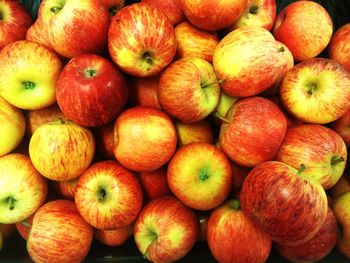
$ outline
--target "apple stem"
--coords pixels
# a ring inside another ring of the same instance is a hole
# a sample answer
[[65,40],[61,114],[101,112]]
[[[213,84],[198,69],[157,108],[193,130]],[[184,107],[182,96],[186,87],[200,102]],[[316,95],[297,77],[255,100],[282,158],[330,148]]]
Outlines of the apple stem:
[[249,12],[251,14],[257,14],[258,12],[259,7],[256,5],[254,5],[250,7]]
[[23,81],[22,84],[23,85],[25,89],[34,89],[36,85],[35,84],[34,82],[30,81]]
[[9,210],[12,210],[10,211],[14,210],[15,206],[16,199],[11,196],[9,197],[8,198]]
[[306,168],[307,167],[303,164],[301,164],[299,169],[297,173],[299,176]]
[[201,181],[203,181],[207,180],[210,176],[209,176],[207,171],[206,170],[202,170],[201,172],[200,170],[200,174],[199,177]]
[[309,88],[307,92],[309,95],[312,95],[315,91],[317,87],[317,84],[313,82],[309,84],[308,83],[308,88]]
[[216,84],[220,84],[226,81],[224,80],[226,79],[220,79],[222,80],[218,80],[214,82],[207,84],[201,84],[201,88],[203,89]]
[[338,163],[345,161],[344,157],[336,158],[338,157],[333,157],[331,160],[331,164],[332,166],[337,164]]
[[93,69],[87,69],[85,72],[86,77],[91,78],[95,76],[97,72],[97,70]]
[[281,52],[285,52],[285,48],[283,46],[279,48],[278,51]]
[[158,236],[155,232],[153,232],[153,231],[149,234],[153,236],[153,239],[152,240],[147,247],[145,252],[143,256],[144,259],[147,259],[148,256],[151,248],[155,241],[157,240]]
[[99,202],[103,202],[105,200],[106,194],[107,194],[105,189],[101,187],[99,190],[99,195],[98,200]]
[[55,7],[51,7],[50,10],[52,12],[56,14],[57,13],[61,10],[61,8],[56,6]]
[[224,117],[222,116],[217,112],[215,112],[215,116],[221,120],[226,123],[230,123],[230,121]]
[[144,53],[142,57],[142,59],[146,61],[147,64],[152,65],[153,63],[153,59],[150,53],[150,51],[149,53],[148,51]]
[[32,226],[30,223],[25,220],[21,222],[22,225],[28,228],[31,228]]

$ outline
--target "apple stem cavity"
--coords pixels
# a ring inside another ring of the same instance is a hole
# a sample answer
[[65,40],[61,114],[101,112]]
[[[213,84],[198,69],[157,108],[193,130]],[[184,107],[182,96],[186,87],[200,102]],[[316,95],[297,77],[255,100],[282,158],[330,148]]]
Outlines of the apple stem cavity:
[[222,79],[214,82],[208,83],[201,83],[201,88],[203,89],[216,84],[220,84],[224,82],[226,80]]
[[338,163],[345,161],[344,157],[339,157],[338,159],[335,155],[333,158],[332,156],[331,163],[332,167],[333,166],[337,164]]
[[154,231],[150,231],[150,233],[149,234],[152,240],[151,241],[147,247],[143,256],[144,259],[147,259],[148,256],[151,248],[154,243],[158,238],[157,232],[156,234]]
[[256,5],[254,5],[250,7],[249,12],[251,14],[257,14],[258,12],[259,7]]
[[142,59],[145,61],[146,61],[147,64],[152,65],[153,63],[153,59],[150,53],[151,52],[146,51],[148,52],[146,52],[142,55]]
[[98,191],[98,200],[100,203],[104,201],[106,197],[107,193],[104,187],[100,187]]
[[207,171],[205,170],[201,170],[200,173],[199,177],[201,181],[205,181],[206,180],[210,177]]
[[52,13],[57,14],[62,8],[55,6],[56,7],[51,7],[50,10]]
[[22,84],[24,87],[24,88],[28,90],[29,89],[31,90],[35,88],[35,86],[36,86],[34,82],[30,81],[23,81]]
[[8,200],[6,200],[9,205],[9,210],[11,210],[11,211],[15,209],[15,204],[17,200],[11,196],[6,199]]
[[229,202],[230,209],[231,208],[235,210],[240,210],[241,207],[240,202],[239,200],[235,199],[231,200]]
[[312,95],[315,91],[317,88],[317,84],[314,82],[312,82],[307,85],[308,89],[307,93],[310,95]]
[[3,15],[1,11],[0,14],[0,21],[3,20]]
[[97,74],[97,70],[93,69],[87,69],[85,72],[85,76],[88,78],[92,78],[93,77]]
[[297,173],[299,176],[303,171],[304,173],[304,171],[306,168],[307,167],[303,164],[301,164],[299,170],[298,169]]
[[283,52],[285,52],[285,48],[283,47],[281,47],[277,50],[282,53]]

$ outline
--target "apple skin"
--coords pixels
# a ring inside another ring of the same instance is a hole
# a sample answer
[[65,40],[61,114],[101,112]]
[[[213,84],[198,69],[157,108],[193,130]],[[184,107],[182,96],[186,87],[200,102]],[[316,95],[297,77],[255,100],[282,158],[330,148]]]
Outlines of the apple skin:
[[61,73],[56,86],[56,94],[57,102],[64,115],[77,124],[81,126],[95,127],[106,124],[114,119],[122,110],[126,103],[128,95],[128,87],[122,74],[114,64],[105,58],[92,54],[83,54],[73,58],[66,64]]
[[232,192],[235,193],[239,192],[241,189],[244,181],[247,176],[251,170],[251,168],[244,167],[236,164],[237,163],[231,162],[230,161],[232,173]]
[[275,40],[272,34],[266,29],[258,27],[241,27],[227,34],[219,43],[214,51],[213,60],[213,65],[218,78],[225,81],[221,85],[224,92],[231,96],[246,97],[258,94],[266,90],[281,78],[281,73],[290,62],[292,56],[287,46]]
[[75,197],[75,202],[80,213],[89,224],[95,228],[106,230],[111,230],[126,226],[132,223],[138,215],[141,209],[143,200],[141,187],[136,176],[124,167],[115,161],[109,160],[96,163],[89,167],[80,177],[78,181]]
[[134,230],[134,239],[139,250],[143,254],[144,258],[152,262],[159,262],[168,263],[177,261],[189,253],[196,241],[197,231],[197,219],[195,214],[191,209],[187,207],[173,196],[164,196],[153,200],[146,205],[142,210],[135,223]]
[[286,258],[292,262],[296,262],[300,263],[305,262],[316,262],[327,256],[331,252],[335,246],[337,242],[338,236],[338,228],[336,219],[334,214],[331,209],[328,209],[327,215],[325,220],[321,228],[313,238],[306,242],[297,246],[285,246],[276,244],[276,248],[281,255]]
[[342,116],[350,107],[350,74],[339,64],[336,61],[322,58],[312,58],[304,61],[296,65],[286,73],[281,84],[280,95],[282,102],[286,109],[295,117],[302,121],[315,124],[325,124],[334,121]]
[[0,95],[0,137],[2,140],[0,147],[0,157],[1,157],[13,151],[21,142],[24,136],[25,130],[25,119],[22,111],[9,103],[4,99]]
[[196,57],[201,58],[211,63],[212,61],[214,51],[219,41],[217,33],[212,31],[207,31],[201,30],[197,28],[190,23],[185,21],[175,27],[175,32],[177,43],[177,51],[176,56],[177,58],[190,57]]
[[92,130],[95,139],[96,145],[96,150],[98,155],[95,157],[101,157],[99,158],[113,160],[115,159],[114,154],[114,121],[111,122],[97,127],[96,127]]
[[141,106],[152,107],[156,108],[161,109],[161,107],[159,103],[158,98],[157,92],[159,84],[159,80],[160,76],[158,74],[157,76],[146,78],[134,78],[132,82],[130,96],[129,95],[130,103],[134,106]]
[[201,120],[208,116],[215,108],[219,102],[220,94],[220,86],[215,74],[214,70],[211,64],[203,59],[192,57],[186,57],[173,62],[161,75],[158,90],[158,99],[163,109],[173,117],[185,123],[193,123]]
[[328,47],[328,55],[330,59],[335,59],[338,63],[342,64],[347,71],[350,72],[350,23],[347,23],[338,29],[333,35]]
[[47,181],[33,166],[28,156],[21,154],[9,154],[0,158],[0,185],[2,186],[0,194],[1,205],[0,214],[0,224],[10,224],[20,222],[24,220],[34,213],[45,201],[47,193],[48,185]]
[[104,230],[94,229],[94,238],[103,244],[112,247],[118,247],[124,244],[133,234],[133,228],[134,230],[133,224],[130,224],[130,225],[112,230]]
[[184,13],[186,17],[192,24],[201,29],[214,31],[223,29],[231,25],[240,17],[244,10],[246,5],[246,0],[225,0],[221,1],[213,0],[180,0],[182,7]]
[[109,12],[110,16],[114,16],[117,12],[125,6],[125,0],[99,0],[102,4]]
[[37,19],[30,27],[27,31],[26,34],[26,40],[36,42],[45,46],[48,48],[53,50],[52,46],[51,46],[49,38],[48,33],[45,26],[43,21],[41,19]]
[[330,189],[330,194],[333,199],[337,198],[338,197],[347,192],[350,192],[350,173],[348,170],[347,172],[343,174],[336,184]]
[[221,204],[228,196],[231,190],[232,184],[232,175],[230,163],[223,152],[212,144],[196,142],[188,144],[178,149],[172,158],[168,166],[167,175],[168,185],[175,196],[186,205],[197,210],[209,210],[214,208]]
[[16,41],[25,39],[27,30],[31,26],[32,22],[32,18],[23,6],[17,1],[6,0],[0,2],[1,16],[0,30],[1,34],[0,43],[0,50],[9,44]]
[[194,142],[203,142],[211,144],[213,144],[213,129],[209,122],[205,119],[202,120],[194,123],[184,123],[177,121],[175,123],[177,131],[178,139],[178,145],[181,146]]
[[63,198],[66,199],[70,200],[74,200],[76,191],[77,191],[77,185],[79,178],[79,177],[66,181],[52,181],[53,186],[58,194]]
[[331,39],[333,31],[333,26],[332,21],[326,9],[321,5],[313,1],[298,1],[290,4],[283,9],[277,16],[273,30],[273,34],[277,40],[285,44],[291,51],[295,60],[300,61],[316,57],[318,55],[326,48]]
[[78,177],[88,168],[92,161],[95,151],[95,142],[92,133],[87,129],[79,126],[72,122],[68,121],[59,120],[55,122],[49,122],[42,125],[34,132],[30,140],[29,147],[29,155],[34,166],[42,175],[51,180],[60,181],[67,181]]
[[274,161],[270,161],[261,164],[253,168],[244,181],[240,194],[241,205],[243,211],[261,230],[269,235],[272,240],[283,245],[295,246],[306,242],[312,238],[320,229],[326,217],[327,211],[327,197],[323,188],[318,182],[308,178],[292,167],[280,162]]
[[174,26],[180,23],[185,20],[185,18],[181,5],[180,0],[143,0],[140,2],[144,2],[155,6],[166,15],[171,22]]
[[31,227],[33,223],[34,214],[28,218],[21,222],[16,223],[15,226],[17,230],[21,237],[25,240],[27,240],[28,235]]
[[281,144],[286,132],[287,126],[286,118],[276,105],[267,99],[260,97],[252,97],[242,99],[232,105],[225,117],[226,121],[223,122],[220,129],[219,137],[220,147],[227,156],[237,164],[246,167],[253,167],[263,162],[273,160],[275,157]]
[[342,138],[346,144],[346,145],[350,146],[350,107],[349,110],[346,112],[339,118],[332,123],[330,127],[338,133]]
[[[149,107],[138,106],[130,108],[121,113],[116,120],[114,128],[114,154],[118,162],[127,168],[134,171],[141,172],[153,171],[158,169],[168,162],[176,150],[177,140],[176,128],[169,116],[161,110]],[[133,148],[129,146],[133,144]]]
[[253,223],[240,209],[239,201],[235,199],[230,199],[212,211],[209,217],[207,229],[207,240],[211,253],[218,262],[227,263],[233,262],[238,263],[247,263],[245,262],[256,263],[265,262],[270,254],[271,248],[272,240]]
[[111,59],[125,72],[133,76],[140,77],[148,77],[156,75],[162,71],[172,61],[176,51],[176,39],[174,29],[170,21],[165,14],[152,5],[145,3],[137,3],[126,6],[113,17],[109,28],[108,37],[108,48]]
[[57,54],[40,44],[24,40],[19,40],[8,45],[0,51],[0,96],[16,107],[27,110],[32,110],[44,108],[53,104],[56,102],[55,91],[55,87],[60,73],[63,66]]
[[31,258],[35,262],[41,262],[62,263],[67,262],[77,263],[82,261],[88,254],[93,238],[93,229],[79,214],[74,202],[67,200],[56,200],[47,203],[40,208],[34,215],[33,222],[27,241],[27,250]]

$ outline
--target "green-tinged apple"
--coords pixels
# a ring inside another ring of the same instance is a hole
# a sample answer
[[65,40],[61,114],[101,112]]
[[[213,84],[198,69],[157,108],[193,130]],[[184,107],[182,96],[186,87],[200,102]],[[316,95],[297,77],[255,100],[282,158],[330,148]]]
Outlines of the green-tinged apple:
[[27,31],[26,34],[26,38],[24,39],[31,41],[36,42],[45,46],[51,49],[53,49],[50,43],[48,33],[44,25],[43,21],[42,21],[39,19],[37,19],[30,27]]
[[180,259],[190,252],[196,241],[197,233],[197,219],[195,214],[191,209],[187,207],[173,196],[164,196],[153,200],[144,207],[141,212],[135,223],[134,230],[134,237],[137,247],[144,257],[146,259],[152,262],[158,262],[167,263],[174,262]]
[[133,235],[133,230],[134,226],[135,225],[131,224],[130,225],[123,227],[111,230],[106,230],[94,229],[94,238],[103,244],[112,247],[118,247],[122,245]]
[[186,17],[192,24],[201,29],[208,30],[220,30],[230,26],[241,16],[245,8],[246,4],[246,0],[223,0],[219,1],[215,0],[180,0],[182,7],[184,13]]
[[48,187],[47,181],[33,166],[28,156],[19,154],[12,153],[4,156],[0,158],[0,184],[1,188],[0,195],[0,223],[5,224],[10,224],[20,222],[24,220],[34,213],[45,201]]
[[222,151],[218,148],[211,144],[198,142],[188,144],[178,149],[171,160],[167,170],[167,178],[170,189],[177,198],[186,205],[197,210],[209,210],[214,208],[221,204],[228,196],[231,190],[232,184],[232,176],[230,162]]
[[325,124],[334,121],[339,118],[350,109],[350,74],[340,64],[333,60],[321,58],[314,58],[301,62],[288,71],[282,81],[280,91],[280,96],[285,108],[297,118],[305,122],[317,124]]
[[51,180],[60,181],[67,181],[78,177],[88,168],[92,161],[95,151],[95,143],[94,138],[90,130],[79,126],[73,122],[60,120],[49,122],[42,125],[34,132],[30,140],[29,147],[29,155],[34,166],[42,175]]
[[212,212],[209,217],[207,229],[207,239],[210,251],[216,260],[221,263],[229,263],[233,262],[238,263],[260,263],[266,261],[271,251],[272,240],[253,223],[240,209],[240,202],[236,199],[232,199],[227,201],[214,210]]
[[243,98],[231,106],[225,117],[220,129],[219,138],[220,146],[227,156],[236,163],[242,166],[249,167],[253,167],[263,162],[273,160],[275,157],[285,135],[287,127],[286,119],[282,111],[273,103],[267,99],[260,97]]
[[175,123],[177,132],[178,140],[178,145],[181,146],[194,142],[203,142],[211,144],[213,144],[213,129],[208,120],[204,119],[202,120],[197,122],[191,123],[184,123],[177,121]]
[[131,170],[139,172],[149,171],[153,171],[158,169],[168,162],[175,152],[177,143],[177,137],[175,125],[167,114],[160,110],[155,108],[138,106],[136,107],[129,108],[119,115],[115,123],[114,130],[114,154],[117,160],[124,166]]
[[181,5],[180,0],[141,0],[141,2],[143,2],[151,4],[155,6],[166,15],[173,25],[176,25],[180,23],[185,20],[185,18]]
[[132,105],[135,106],[141,106],[152,107],[156,108],[161,109],[161,107],[159,103],[158,98],[157,92],[159,84],[159,80],[160,76],[158,74],[157,76],[146,78],[134,78],[131,87],[130,85],[131,90],[129,98]]
[[77,263],[82,262],[89,252],[93,237],[93,229],[80,215],[75,205],[72,201],[62,199],[49,202],[44,205],[35,213],[32,226],[27,239],[27,250],[31,258],[35,262],[66,263]]
[[215,125],[216,123],[219,127],[220,126],[223,119],[230,108],[234,103],[236,103],[239,98],[237,97],[231,96],[221,90],[219,101],[216,107],[212,113],[215,118]]
[[10,43],[20,40],[24,40],[26,37],[26,33],[28,29],[32,24],[32,19],[30,15],[22,5],[19,1],[7,0],[1,0],[0,3],[0,50]]
[[57,54],[40,44],[34,42],[23,40],[19,40],[8,45],[0,51],[0,95],[10,103],[19,108],[29,110],[41,109],[50,106],[56,102],[56,95],[55,88],[60,73],[63,66]]
[[83,126],[94,127],[106,124],[114,119],[122,110],[126,103],[128,95],[128,87],[122,74],[116,66],[111,62],[103,57],[92,54],[82,54],[71,59],[64,67],[59,77],[56,87],[56,94],[57,102],[64,115],[77,124]]
[[344,173],[338,181],[330,190],[330,194],[333,199],[335,199],[345,193],[350,192],[350,171],[348,171]]
[[108,46],[110,57],[122,70],[131,75],[139,77],[148,77],[156,75],[162,71],[172,61],[176,51],[176,41],[174,28],[170,21],[163,12],[159,10],[154,6],[147,3],[136,3],[127,6],[121,10],[113,17],[109,28],[108,37]]
[[110,122],[110,123],[96,127],[92,130],[95,139],[97,156],[94,157],[99,157],[103,159],[108,159],[113,160],[115,159],[114,154],[114,121]]
[[15,226],[17,230],[21,237],[25,240],[27,240],[28,235],[31,228],[33,222],[34,214],[28,218],[24,220],[21,222],[16,223]]
[[213,60],[213,65],[218,78],[225,81],[221,85],[222,89],[229,95],[243,97],[252,96],[260,93],[269,88],[281,78],[281,73],[290,62],[291,54],[288,48],[283,44],[275,40],[272,34],[266,29],[259,27],[242,27],[231,32],[224,37],[219,43],[214,51]]
[[219,102],[220,94],[220,82],[217,78],[212,65],[208,62],[200,58],[190,57],[185,57],[173,62],[161,75],[158,90],[158,97],[160,104],[164,110],[172,116],[181,121],[187,123],[197,122],[205,118],[213,111]]
[[243,212],[264,232],[268,234],[272,240],[281,244],[281,245],[296,246],[306,242],[316,235],[326,218],[328,206],[326,193],[320,184],[316,181],[305,176],[298,170],[290,166],[280,162],[274,161],[270,161],[261,164],[253,168],[244,181],[240,194],[240,198]]
[[217,33],[212,31],[205,31],[197,28],[190,23],[186,21],[175,27],[175,32],[177,43],[177,52],[176,56],[179,58],[188,57],[196,57],[201,58],[211,63],[212,61],[214,51],[219,41]]
[[136,176],[127,169],[115,161],[109,160],[99,162],[94,164],[85,171],[80,177],[78,181],[75,197],[75,202],[80,213],[89,224],[95,228],[106,230],[111,230],[130,225],[136,218],[141,210],[143,198],[140,184]]
[[323,187],[326,190],[333,187],[342,175],[345,169],[347,160],[347,149],[345,144],[341,137],[334,131],[322,125],[309,124],[305,124],[287,129],[286,135],[279,149],[276,160],[287,164],[297,169],[303,166],[302,174],[307,177],[311,177],[319,182]]
[[117,12],[125,6],[125,0],[99,0],[102,4],[108,11],[110,15],[110,16],[114,16]]
[[350,146],[350,107],[349,110],[346,112],[339,118],[332,123],[331,124],[331,128],[335,130],[342,138],[347,145]]
[[56,191],[60,197],[70,200],[74,200],[76,191],[77,191],[77,185],[79,178],[79,177],[73,179],[65,181],[52,181],[53,186]]
[[347,71],[350,72],[350,23],[347,23],[338,29],[333,35],[328,47],[328,54],[330,59],[335,59],[338,63],[342,64]]
[[0,149],[0,157],[1,157],[13,151],[21,142],[24,136],[25,130],[25,119],[22,111],[9,103],[4,99],[0,95],[0,136],[1,140]]
[[313,1],[296,1],[287,6],[277,15],[273,29],[273,33],[276,39],[277,40],[285,44],[291,51],[295,60],[300,61],[316,57],[318,55],[326,48],[331,39],[333,31],[333,26],[331,18],[326,9],[321,5]]

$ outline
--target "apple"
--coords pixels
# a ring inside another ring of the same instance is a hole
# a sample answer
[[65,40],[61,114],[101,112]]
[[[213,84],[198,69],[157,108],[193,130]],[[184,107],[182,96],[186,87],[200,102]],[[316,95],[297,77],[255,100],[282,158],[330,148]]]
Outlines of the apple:
[[141,2],[152,4],[165,14],[173,25],[176,25],[185,20],[185,18],[181,5],[180,0],[142,0]]
[[134,171],[141,172],[153,171],[158,169],[168,162],[176,150],[177,140],[176,128],[169,116],[159,109],[148,107],[136,106],[138,107],[131,107],[120,114],[116,120],[114,128],[114,154],[118,162],[127,168]]
[[181,146],[194,142],[204,142],[206,143],[213,144],[213,129],[209,122],[205,119],[202,120],[197,122],[191,123],[184,123],[177,121],[175,122],[178,138],[178,142],[179,146]]
[[283,245],[296,246],[306,242],[316,235],[324,222],[327,212],[327,197],[323,188],[318,182],[303,175],[303,173],[288,165],[277,161],[269,161],[256,166],[248,175],[243,184],[240,194],[240,198],[243,212],[264,232],[267,233],[272,240]]
[[94,138],[90,130],[79,126],[72,122],[59,119],[58,121],[45,123],[38,128],[33,134],[30,140],[29,147],[29,155],[34,166],[42,175],[51,180],[60,181],[67,181],[78,177],[88,168],[92,161],[95,151],[95,143]]
[[33,223],[27,239],[27,250],[31,259],[35,262],[45,262],[56,263],[68,262],[77,263],[82,261],[88,254],[93,238],[93,229],[79,214],[74,202],[67,200],[57,200],[46,203],[34,214]]
[[230,108],[239,98],[237,97],[231,96],[226,93],[222,90],[221,91],[219,101],[216,107],[212,113],[215,119],[214,120],[214,124],[217,124],[215,125],[220,126],[223,120],[224,122],[225,120],[225,118],[224,118],[226,114]]
[[197,28],[190,23],[185,21],[175,27],[175,32],[177,43],[177,52],[176,56],[179,58],[188,57],[196,57],[201,58],[211,63],[212,61],[214,51],[219,41],[217,33],[212,31],[205,31]]
[[114,16],[117,12],[125,6],[125,0],[100,0],[100,1],[105,8],[109,11],[110,16]]
[[0,211],[0,224],[10,224],[20,222],[24,220],[34,213],[45,201],[47,193],[47,181],[33,166],[28,156],[21,154],[12,153],[4,156],[0,158],[0,183],[1,187],[0,198],[1,202]]
[[334,199],[340,196],[345,193],[350,192],[350,172],[348,171],[342,175],[338,181],[330,190],[330,194],[333,199]]
[[133,224],[130,224],[130,225],[112,230],[106,230],[94,229],[94,238],[103,244],[112,247],[117,247],[123,245],[133,234]]
[[213,60],[213,65],[218,78],[224,82],[221,85],[224,92],[231,96],[246,97],[258,94],[266,90],[281,78],[281,72],[290,64],[291,54],[288,48],[283,44],[275,40],[272,34],[266,29],[259,27],[241,27],[227,34],[219,43],[214,51]]
[[140,77],[148,77],[156,75],[162,71],[172,61],[176,51],[176,41],[174,29],[170,21],[163,12],[159,10],[154,6],[147,3],[137,3],[126,6],[113,17],[109,28],[108,37],[108,48],[111,59],[125,72],[133,76]]
[[157,76],[146,78],[134,78],[132,83],[131,88],[130,96],[129,96],[131,104],[134,106],[141,106],[152,107],[156,108],[161,109],[161,107],[159,103],[158,98],[157,92],[159,84],[159,80],[160,76],[158,74]]
[[56,102],[55,91],[55,87],[63,65],[56,53],[55,53],[44,46],[35,42],[21,40],[12,43],[8,45],[0,51],[0,96],[16,107],[27,110],[32,110],[44,108],[53,104]]
[[31,41],[36,42],[45,46],[53,50],[52,46],[51,46],[47,30],[46,29],[44,22],[40,19],[37,19],[30,27],[27,31],[26,34],[26,38],[24,39]]
[[33,223],[34,214],[28,218],[21,222],[16,223],[15,226],[17,230],[21,237],[25,240],[27,240],[28,235],[30,230]]
[[277,40],[285,44],[291,51],[295,60],[300,61],[316,57],[318,55],[326,48],[331,39],[333,31],[333,26],[331,18],[325,8],[321,5],[313,1],[298,1],[289,4],[277,15],[273,30],[273,34]]
[[280,95],[283,104],[288,111],[297,118],[302,121],[315,124],[325,124],[334,121],[342,116],[350,107],[350,74],[339,64],[333,60],[321,58],[313,58],[299,63],[286,73],[281,84]]
[[99,155],[95,157],[100,157],[103,159],[108,159],[113,160],[115,159],[114,154],[114,121],[111,122],[97,127],[96,127],[92,130],[93,132],[96,144],[96,150],[98,154]]
[[219,137],[220,147],[227,156],[237,164],[246,167],[253,167],[261,163],[274,159],[285,135],[287,127],[286,119],[284,115],[276,105],[267,99],[260,97],[243,98],[231,106],[225,117],[226,121],[223,122],[220,129]]
[[8,0],[0,1],[0,32],[1,36],[0,41],[0,50],[9,44],[16,41],[25,39],[26,35],[26,32],[32,23],[32,18],[23,6],[17,1]]
[[53,186],[58,194],[63,198],[66,199],[70,200],[74,200],[76,191],[77,191],[77,185],[79,178],[79,177],[73,179],[65,181],[52,181]]
[[338,236],[338,228],[336,219],[334,214],[331,209],[328,209],[327,215],[325,220],[322,226],[314,237],[308,241],[304,243],[297,246],[285,246],[276,244],[276,248],[281,255],[286,258],[292,262],[315,262],[320,260],[328,255],[332,251],[335,246],[337,242]]
[[80,177],[76,186],[75,201],[79,212],[88,223],[96,229],[111,230],[126,226],[132,223],[138,215],[142,206],[142,192],[141,187],[136,176],[128,170],[115,161],[109,160],[95,163],[86,170]]
[[232,189],[233,193],[236,193],[240,191],[244,182],[245,179],[251,170],[251,168],[244,167],[236,164],[237,163],[231,162],[230,161],[232,173]]
[[347,23],[339,28],[333,35],[328,47],[328,55],[330,59],[335,59],[338,63],[342,64],[347,71],[350,72],[350,39],[350,23]]
[[230,163],[223,152],[212,144],[198,142],[188,144],[178,149],[170,161],[167,171],[167,179],[170,189],[177,198],[186,205],[197,210],[209,210],[214,208],[221,204],[228,196],[231,190],[232,184],[232,175]]
[[220,30],[230,26],[241,16],[245,8],[246,4],[246,0],[226,0],[222,1],[212,0],[180,0],[182,7],[184,13],[186,17],[192,24],[201,29],[208,30]]
[[163,196],[155,199],[148,203],[142,210],[135,223],[134,230],[134,239],[137,246],[144,258],[152,262],[174,262],[180,259],[190,252],[196,241],[197,231],[197,221],[196,216],[193,211],[178,200],[172,196]]
[[56,87],[56,94],[57,102],[64,115],[77,124],[83,126],[95,127],[106,124],[114,119],[122,110],[126,103],[128,95],[128,87],[122,74],[114,64],[105,58],[92,54],[83,54],[73,58],[64,67],[59,77]]
[[342,138],[347,145],[350,146],[350,107],[347,111],[331,124],[331,128],[337,132]]
[[205,118],[214,110],[218,103],[220,95],[220,81],[217,80],[214,70],[211,64],[203,59],[192,57],[186,57],[173,62],[161,75],[158,90],[158,99],[163,109],[173,117],[185,123],[190,123],[199,121]]
[[256,262],[265,262],[270,254],[272,242],[270,238],[255,225],[240,209],[240,202],[236,199],[229,199],[211,212],[208,222],[207,231],[207,239],[209,248],[213,256],[218,262],[227,263],[233,262],[237,263]]

